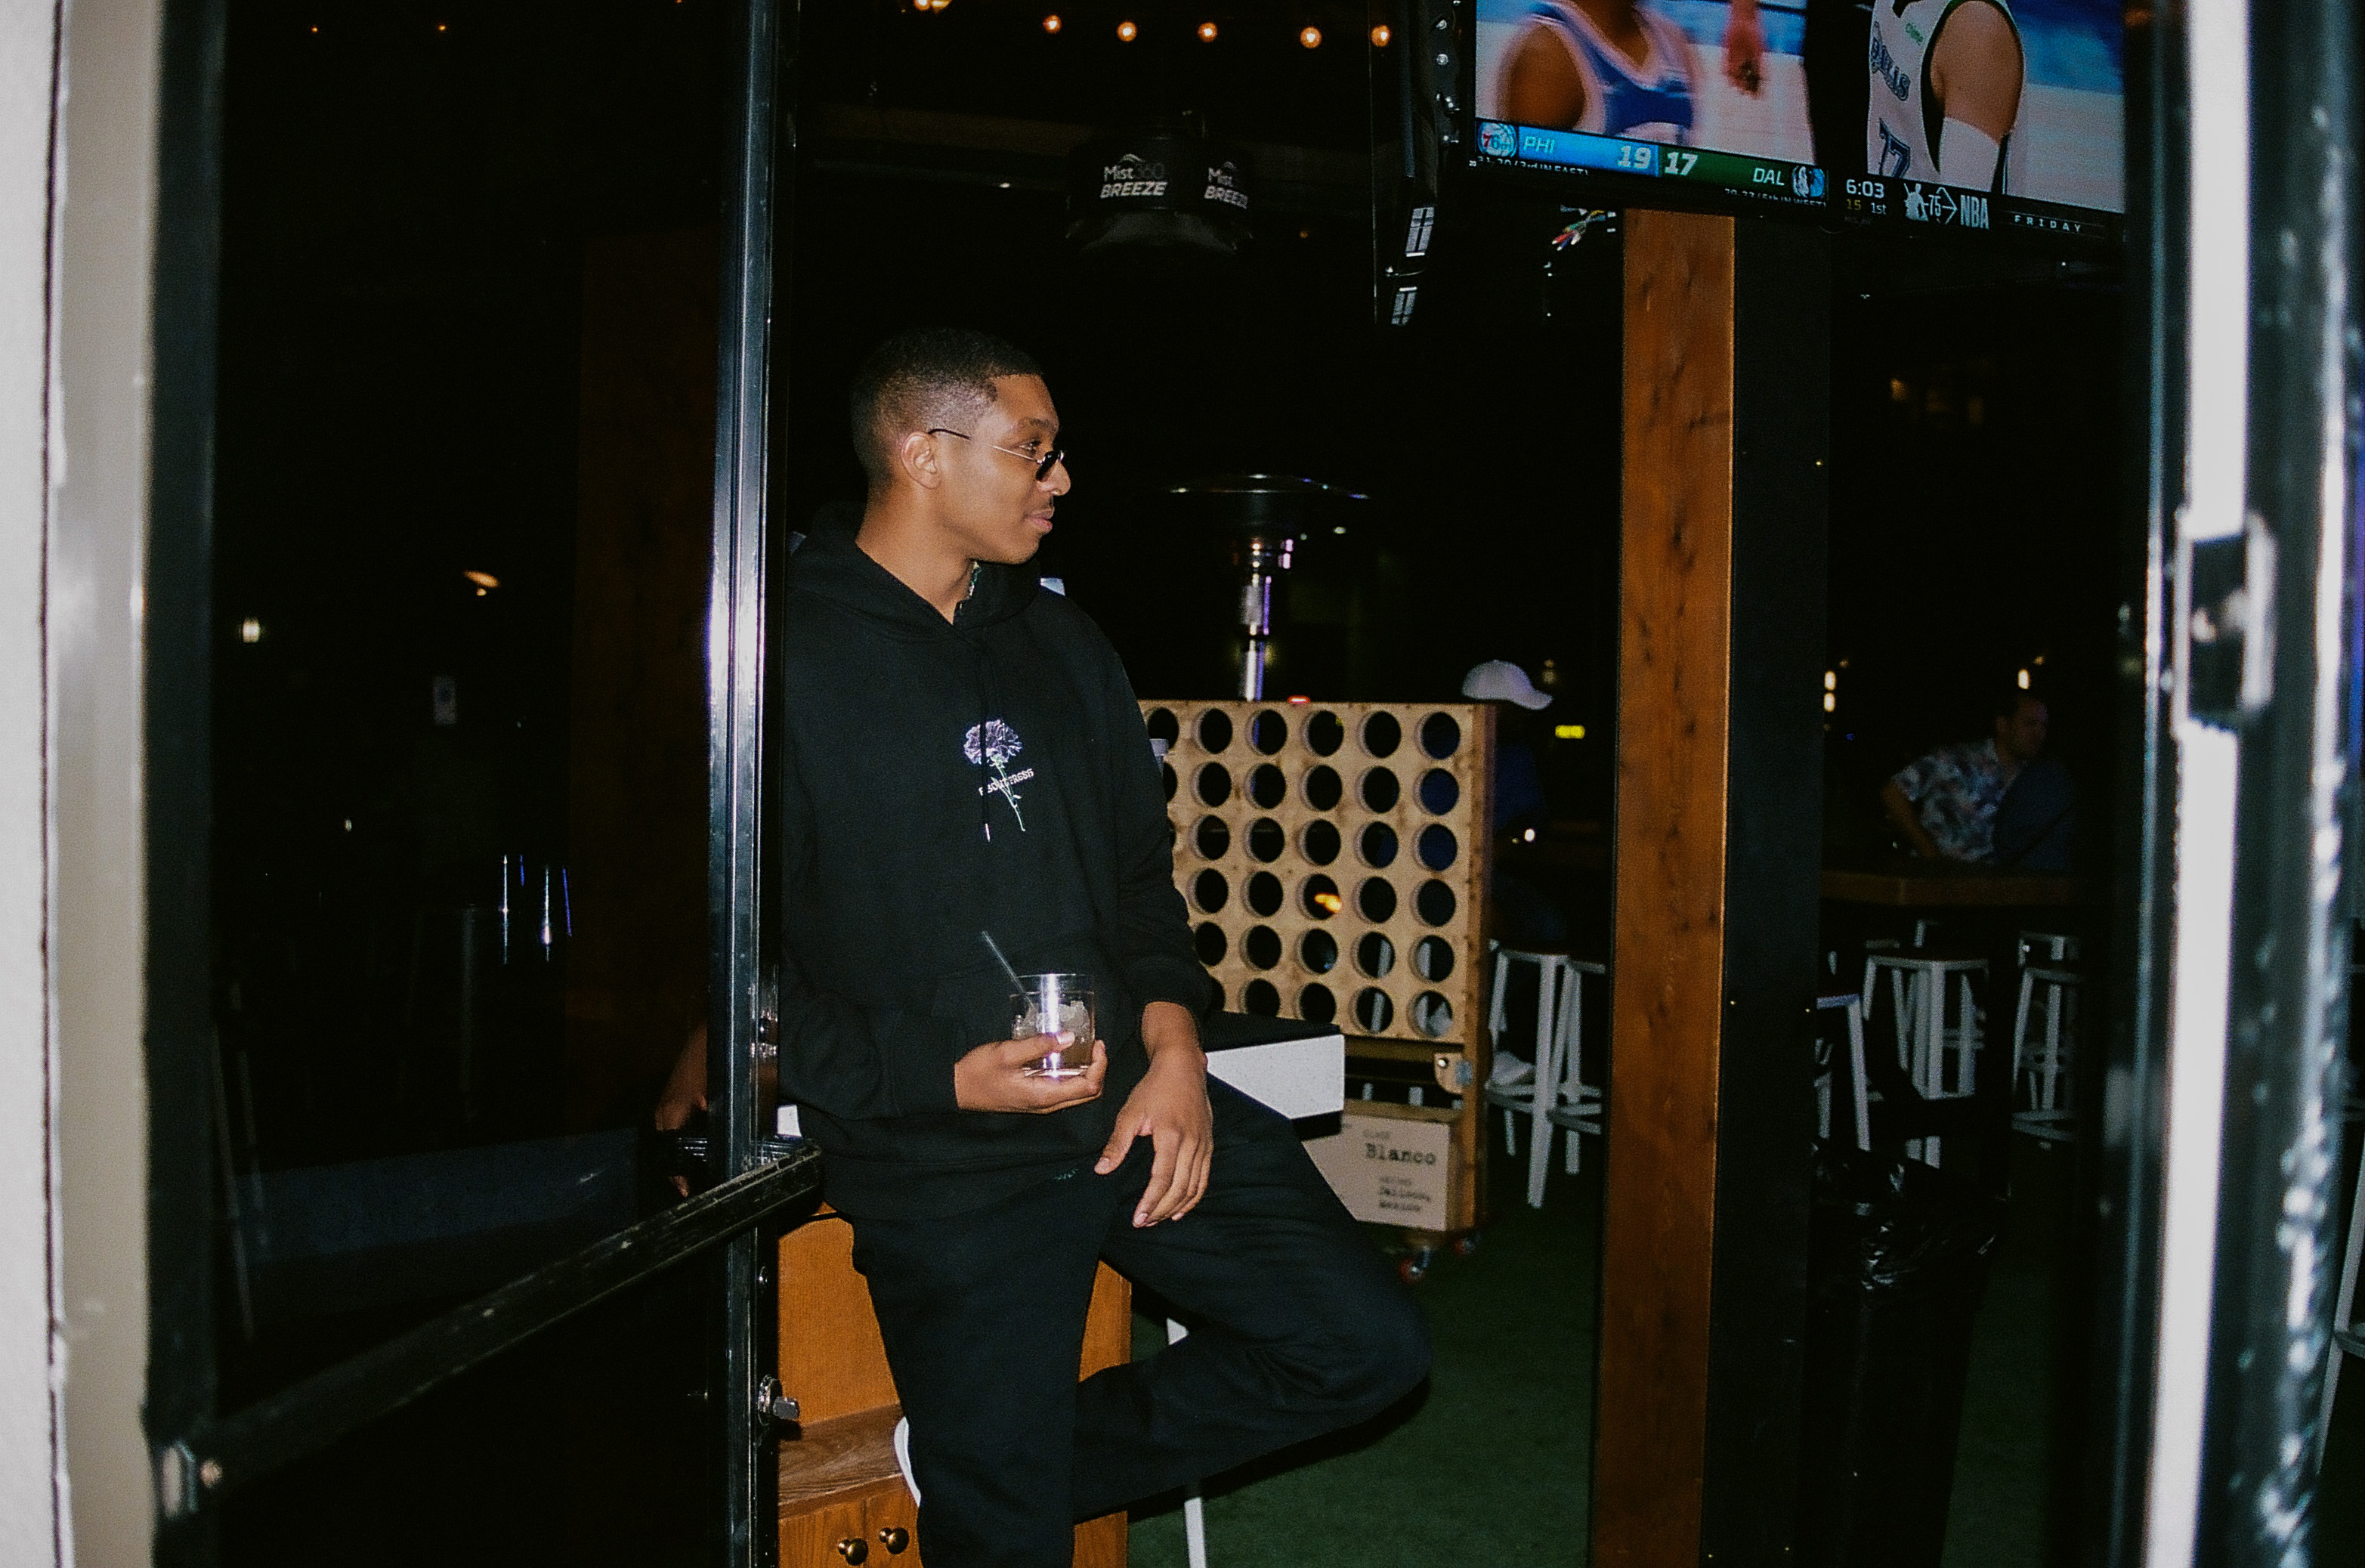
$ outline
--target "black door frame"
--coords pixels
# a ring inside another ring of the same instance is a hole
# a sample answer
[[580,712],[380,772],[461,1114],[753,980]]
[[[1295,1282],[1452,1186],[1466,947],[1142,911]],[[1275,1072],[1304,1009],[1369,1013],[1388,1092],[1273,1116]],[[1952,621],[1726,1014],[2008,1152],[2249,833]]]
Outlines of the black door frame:
[[2129,10],[2127,53],[2131,272],[2128,370],[2134,510],[2122,612],[2123,745],[2114,1023],[2100,1092],[2102,1277],[2084,1555],[2117,1568],[2308,1562],[2322,1428],[2332,1235],[2358,809],[2358,311],[2357,24],[2348,0],[2190,1]]
[[719,1246],[726,1278],[714,1340],[723,1443],[725,1568],[756,1568],[775,1556],[769,1479],[773,1413],[757,1406],[768,1359],[769,1227],[818,1190],[818,1151],[763,1136],[757,1101],[762,679],[775,231],[785,191],[779,183],[782,60],[794,46],[795,0],[737,0],[724,175],[710,651],[710,1145],[714,1187],[241,1411],[219,1411],[212,1304],[217,1165],[209,877],[212,532],[226,0],[167,0],[163,12],[144,734],[148,895],[144,1048],[149,1103],[150,1356],[145,1415],[158,1493],[157,1561],[209,1564],[220,1497],[398,1410],[428,1390],[626,1287]]

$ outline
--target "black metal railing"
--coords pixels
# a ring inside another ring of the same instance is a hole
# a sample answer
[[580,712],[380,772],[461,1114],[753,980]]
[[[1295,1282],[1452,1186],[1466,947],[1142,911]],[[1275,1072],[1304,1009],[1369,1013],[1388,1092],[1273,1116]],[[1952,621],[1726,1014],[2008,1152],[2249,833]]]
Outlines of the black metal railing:
[[398,1410],[440,1384],[616,1294],[721,1244],[730,1242],[819,1192],[820,1154],[810,1143],[788,1142],[765,1146],[777,1157],[624,1229],[235,1413],[200,1422],[194,1429],[159,1444],[155,1455],[160,1503],[168,1519],[184,1517]]

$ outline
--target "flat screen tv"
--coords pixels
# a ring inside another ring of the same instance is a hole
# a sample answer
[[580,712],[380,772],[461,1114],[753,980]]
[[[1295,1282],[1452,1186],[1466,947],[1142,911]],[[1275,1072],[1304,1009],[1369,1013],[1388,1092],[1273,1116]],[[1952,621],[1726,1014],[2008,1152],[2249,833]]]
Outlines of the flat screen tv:
[[1613,204],[1820,212],[1854,223],[2094,241],[2115,241],[2124,205],[2122,20],[2114,0],[1474,0],[1471,163],[1477,168],[1551,173]]

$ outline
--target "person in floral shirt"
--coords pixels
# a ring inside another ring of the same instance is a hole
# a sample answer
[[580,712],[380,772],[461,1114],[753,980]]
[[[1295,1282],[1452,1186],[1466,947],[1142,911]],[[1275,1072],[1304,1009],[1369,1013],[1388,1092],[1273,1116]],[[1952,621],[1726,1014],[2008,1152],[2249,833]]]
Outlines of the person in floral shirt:
[[1936,749],[1896,774],[1882,789],[1882,802],[1888,813],[1914,852],[1922,857],[1974,863],[1994,862],[1993,832],[1997,811],[2016,776],[2043,751],[2049,716],[2045,703],[2030,692],[2013,689],[1994,710],[1990,738]]

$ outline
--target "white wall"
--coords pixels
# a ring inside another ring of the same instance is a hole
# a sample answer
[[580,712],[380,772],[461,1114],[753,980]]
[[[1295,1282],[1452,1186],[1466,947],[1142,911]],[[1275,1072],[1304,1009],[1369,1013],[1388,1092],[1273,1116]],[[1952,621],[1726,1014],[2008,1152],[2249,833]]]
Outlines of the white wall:
[[47,237],[55,7],[46,0],[0,0],[0,1565],[51,1562],[55,1531],[50,1378],[47,977],[42,947],[47,866],[42,803],[44,739],[41,621],[42,559],[47,503],[44,401],[48,375]]
[[140,1412],[147,1372],[146,1113],[142,1051],[141,613],[148,475],[151,312],[159,19],[157,0],[71,0],[63,11],[62,103],[52,197],[52,364],[46,631],[49,681],[50,963],[56,1327],[69,1561],[108,1568],[148,1562],[154,1495]]

